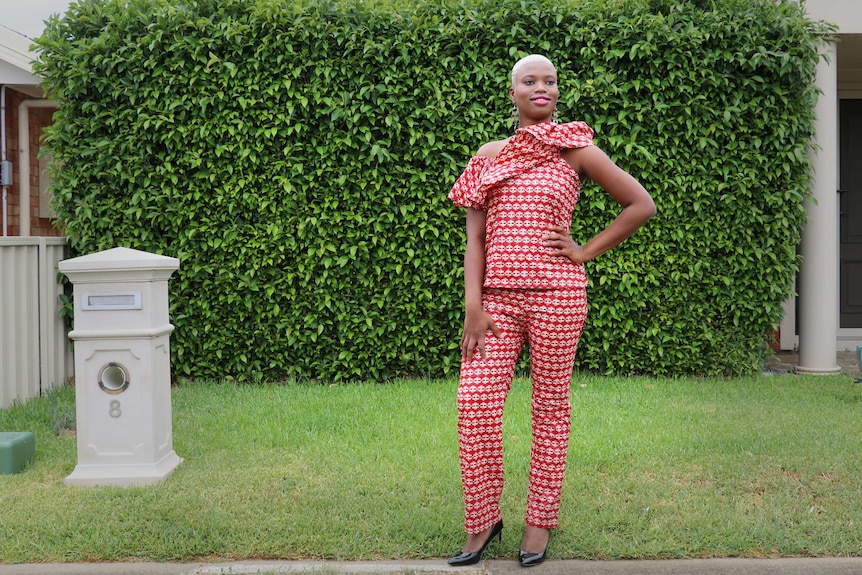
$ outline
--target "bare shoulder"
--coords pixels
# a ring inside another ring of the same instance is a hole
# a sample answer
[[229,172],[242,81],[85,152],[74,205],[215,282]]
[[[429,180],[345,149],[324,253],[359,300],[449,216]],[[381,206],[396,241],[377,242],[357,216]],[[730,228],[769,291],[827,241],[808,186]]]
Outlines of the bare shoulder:
[[594,145],[584,147],[567,149],[561,152],[562,156],[571,166],[574,170],[583,176],[595,171],[608,168],[614,165],[613,161],[599,148]]
[[476,154],[478,156],[483,156],[492,158],[497,156],[497,155],[509,141],[509,138],[502,140],[489,142],[480,147]]

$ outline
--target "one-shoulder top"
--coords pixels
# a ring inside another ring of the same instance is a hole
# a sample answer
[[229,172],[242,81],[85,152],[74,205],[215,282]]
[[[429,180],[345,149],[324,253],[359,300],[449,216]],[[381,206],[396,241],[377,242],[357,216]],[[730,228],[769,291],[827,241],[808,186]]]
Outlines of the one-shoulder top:
[[555,225],[569,230],[573,212],[579,196],[581,181],[576,171],[562,158],[560,150],[593,145],[593,130],[584,122],[560,124],[547,122],[518,129],[496,157],[473,156],[447,196],[456,206],[486,211],[484,288],[542,289],[577,289],[586,287],[587,280],[583,264],[577,264],[565,257],[551,255],[552,249],[544,245],[544,238]]

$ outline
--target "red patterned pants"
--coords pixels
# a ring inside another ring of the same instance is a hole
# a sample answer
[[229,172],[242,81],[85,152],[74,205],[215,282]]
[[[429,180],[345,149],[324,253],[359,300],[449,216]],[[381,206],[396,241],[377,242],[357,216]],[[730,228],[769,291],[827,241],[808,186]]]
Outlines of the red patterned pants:
[[570,386],[577,345],[583,330],[587,313],[586,290],[518,290],[485,288],[482,303],[502,333],[499,339],[489,333],[486,342],[486,358],[482,359],[477,353],[472,360],[462,362],[457,401],[460,462],[465,501],[465,528],[468,533],[479,533],[501,520],[500,501],[504,483],[503,470],[502,421],[505,400],[511,387],[515,366],[525,342],[530,344],[532,391],[532,440],[526,520],[527,525],[551,529],[557,525],[571,422]]

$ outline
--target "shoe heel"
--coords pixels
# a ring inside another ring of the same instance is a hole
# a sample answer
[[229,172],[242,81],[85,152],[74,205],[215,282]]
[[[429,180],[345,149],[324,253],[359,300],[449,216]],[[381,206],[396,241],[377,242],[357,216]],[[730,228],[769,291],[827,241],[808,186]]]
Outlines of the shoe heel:
[[466,552],[462,551],[449,559],[447,564],[454,566],[459,566],[472,565],[478,563],[481,559],[486,548],[496,536],[501,543],[502,537],[503,522],[500,519],[492,528],[491,532],[479,550],[475,552]]
[[538,565],[545,561],[550,542],[550,532],[549,535],[549,539],[544,549],[538,553],[534,553],[526,552],[522,549],[519,550],[519,562],[522,567],[530,567]]

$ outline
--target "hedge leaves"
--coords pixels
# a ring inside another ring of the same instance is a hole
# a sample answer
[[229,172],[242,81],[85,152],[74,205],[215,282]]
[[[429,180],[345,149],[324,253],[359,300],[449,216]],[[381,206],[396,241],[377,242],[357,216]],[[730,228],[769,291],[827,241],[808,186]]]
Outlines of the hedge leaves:
[[[339,381],[457,373],[462,309],[463,212],[449,205],[445,193],[481,143],[506,136],[509,122],[508,72],[518,56],[540,51],[556,62],[561,78],[560,118],[585,120],[596,129],[598,144],[652,192],[660,213],[630,241],[590,264],[590,318],[579,352],[579,368],[600,372],[674,374],[744,373],[753,369],[765,335],[778,322],[794,276],[810,168],[807,152],[813,124],[813,77],[821,28],[807,21],[792,3],[767,0],[545,2],[541,1],[279,2],[275,0],[79,0],[63,17],[50,20],[42,39],[39,69],[52,96],[63,102],[46,137],[58,165],[54,181],[55,208],[77,254],[124,246],[179,257],[182,265],[170,282],[173,368],[177,375],[262,381],[296,377]],[[610,221],[619,209],[603,191],[587,184],[575,216],[574,235],[584,242]]]

